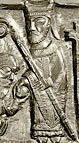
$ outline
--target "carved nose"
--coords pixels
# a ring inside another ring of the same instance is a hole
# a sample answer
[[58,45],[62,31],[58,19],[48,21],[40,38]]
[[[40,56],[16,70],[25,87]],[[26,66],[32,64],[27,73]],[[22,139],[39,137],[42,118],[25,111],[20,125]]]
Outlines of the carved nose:
[[31,22],[31,30],[35,30],[34,31],[36,30],[35,23],[33,22]]

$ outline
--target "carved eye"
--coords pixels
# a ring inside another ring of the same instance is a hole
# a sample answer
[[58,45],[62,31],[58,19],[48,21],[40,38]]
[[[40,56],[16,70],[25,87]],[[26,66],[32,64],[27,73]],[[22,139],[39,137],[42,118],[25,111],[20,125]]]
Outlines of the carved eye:
[[0,23],[0,38],[2,38],[6,36],[7,32],[7,25],[3,23]]
[[36,31],[42,32],[45,24],[46,23],[46,19],[43,17],[37,17],[39,18],[35,18],[33,21],[34,24],[35,22],[35,28],[38,30]]
[[38,25],[42,26],[46,23],[46,19],[44,18],[40,17],[38,18],[37,18],[35,22],[36,26]]

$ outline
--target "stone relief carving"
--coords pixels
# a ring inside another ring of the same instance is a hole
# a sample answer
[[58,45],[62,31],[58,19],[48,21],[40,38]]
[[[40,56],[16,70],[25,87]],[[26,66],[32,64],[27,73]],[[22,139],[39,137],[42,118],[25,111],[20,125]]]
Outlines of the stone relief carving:
[[[0,89],[1,87],[0,94],[0,116],[1,114],[0,123],[0,133],[1,137],[6,134],[9,124],[8,120],[14,116],[20,111],[24,108],[29,108],[24,106],[29,100],[30,123],[31,121],[30,130],[30,137],[28,137],[28,141],[24,140],[13,140],[8,140],[7,142],[11,141],[12,142],[20,142],[37,143],[35,142],[42,143],[76,143],[78,142],[77,128],[75,132],[75,130],[71,122],[68,118],[66,111],[67,107],[67,99],[70,95],[70,91],[72,90],[73,97],[72,101],[73,103],[73,107],[70,105],[73,110],[74,122],[76,127],[78,117],[75,111],[78,109],[77,96],[75,93],[76,98],[74,100],[74,92],[76,88],[75,84],[77,79],[76,75],[76,71],[77,71],[73,65],[71,57],[69,59],[69,54],[71,54],[71,49],[67,49],[65,41],[59,43],[59,46],[56,45],[55,40],[60,41],[60,36],[57,30],[56,25],[52,26],[51,18],[55,20],[53,15],[53,9],[52,11],[54,5],[53,1],[44,0],[40,1],[28,0],[23,3],[19,6],[23,10],[25,21],[26,36],[25,37],[21,29],[15,20],[10,15],[5,18],[0,18],[0,38],[2,39],[9,35],[10,35],[18,50],[25,64],[25,67],[22,72],[18,60],[13,53],[3,52],[0,53]],[[75,38],[69,39],[67,31],[65,33],[65,40],[73,43],[71,47],[75,47],[73,42],[74,39]],[[73,75],[72,66],[75,70],[75,75],[73,80]],[[73,62],[76,62],[75,58],[72,54],[73,58]],[[7,6],[1,6],[6,10]],[[70,75],[69,69],[72,73]],[[76,106],[74,107],[74,101]],[[6,140],[3,137],[2,140]],[[17,135],[17,131],[15,130],[15,131]],[[24,135],[22,133],[22,138]],[[23,121],[26,122],[28,121]]]

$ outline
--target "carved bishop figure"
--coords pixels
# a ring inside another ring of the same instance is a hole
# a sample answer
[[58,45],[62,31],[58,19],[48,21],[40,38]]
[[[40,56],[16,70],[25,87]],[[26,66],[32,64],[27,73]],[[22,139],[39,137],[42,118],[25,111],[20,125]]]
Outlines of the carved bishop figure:
[[[65,112],[65,108],[67,92],[66,67],[65,62],[65,58],[63,50],[63,48],[58,46],[55,44],[55,40],[57,40],[60,38],[56,30],[56,29],[57,28],[53,29],[51,18],[52,20],[53,7],[53,3],[52,1],[44,0],[28,0],[25,2],[24,9],[25,23],[26,27],[27,39],[26,48],[28,47],[29,54],[31,53],[32,56],[34,61],[46,82],[47,83],[47,87],[51,87],[55,95],[61,109]],[[73,139],[68,138],[68,136],[65,131],[61,122],[60,118],[57,113],[51,101],[52,97],[51,99],[47,96],[46,92],[42,92],[42,87],[40,91],[40,87],[37,79],[35,75],[35,73],[31,69],[27,61],[28,66],[27,70],[23,74],[21,79],[16,82],[14,86],[12,91],[14,99],[24,99],[24,103],[28,97],[30,100],[30,105],[31,125],[31,138],[33,138],[27,142],[35,142],[33,141],[40,143],[70,143],[75,142],[71,140]],[[7,18],[7,19],[11,34],[15,42],[15,44],[22,48],[22,47],[26,43],[22,43],[22,37],[18,36],[14,33],[17,33],[16,27],[14,24],[14,20],[10,17],[11,18]],[[31,86],[32,81],[34,86],[38,89],[36,95],[33,91]],[[21,87],[25,86],[27,88],[26,93],[21,92]],[[37,81],[33,81],[34,77]],[[9,109],[9,113],[13,110]],[[23,57],[23,54],[21,50],[20,50],[22,54]],[[21,39],[18,38],[20,37]]]
[[[60,105],[64,112],[65,112],[65,107],[66,97],[67,87],[66,89],[67,84],[66,81],[66,77],[65,62],[64,55],[62,47],[60,48],[54,43],[55,39],[59,39],[59,36],[56,30],[52,29],[51,20],[51,18],[53,10],[53,3],[49,3],[49,1],[35,1],[29,0],[31,1],[26,1],[26,7],[28,7],[29,14],[25,13],[25,18],[27,37],[30,47],[30,51],[32,56],[40,71],[42,72],[43,76],[48,84],[49,87],[50,85],[53,89],[53,91],[56,95],[57,100],[59,101]],[[41,95],[44,97],[40,97],[34,98],[33,94],[32,96],[31,94],[31,108],[32,132],[32,137],[36,139],[37,141],[41,143],[46,142],[52,142],[54,143],[59,142],[63,142],[59,140],[61,140],[61,136],[64,136],[64,132],[58,116],[53,106],[52,105],[50,100],[44,95]],[[26,78],[27,78],[28,72],[25,72],[23,76]],[[38,103],[37,101],[38,99]]]

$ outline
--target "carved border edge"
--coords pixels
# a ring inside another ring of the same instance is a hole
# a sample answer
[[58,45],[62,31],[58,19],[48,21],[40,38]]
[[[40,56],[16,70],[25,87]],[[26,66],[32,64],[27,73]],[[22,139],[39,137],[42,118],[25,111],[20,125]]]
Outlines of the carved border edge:
[[[0,4],[0,10],[23,10],[24,5],[22,3],[18,4],[2,4],[4,3]],[[56,7],[67,8],[79,8],[79,4],[75,4],[69,3],[70,4],[65,3],[64,5],[64,3],[54,2],[54,6]]]

